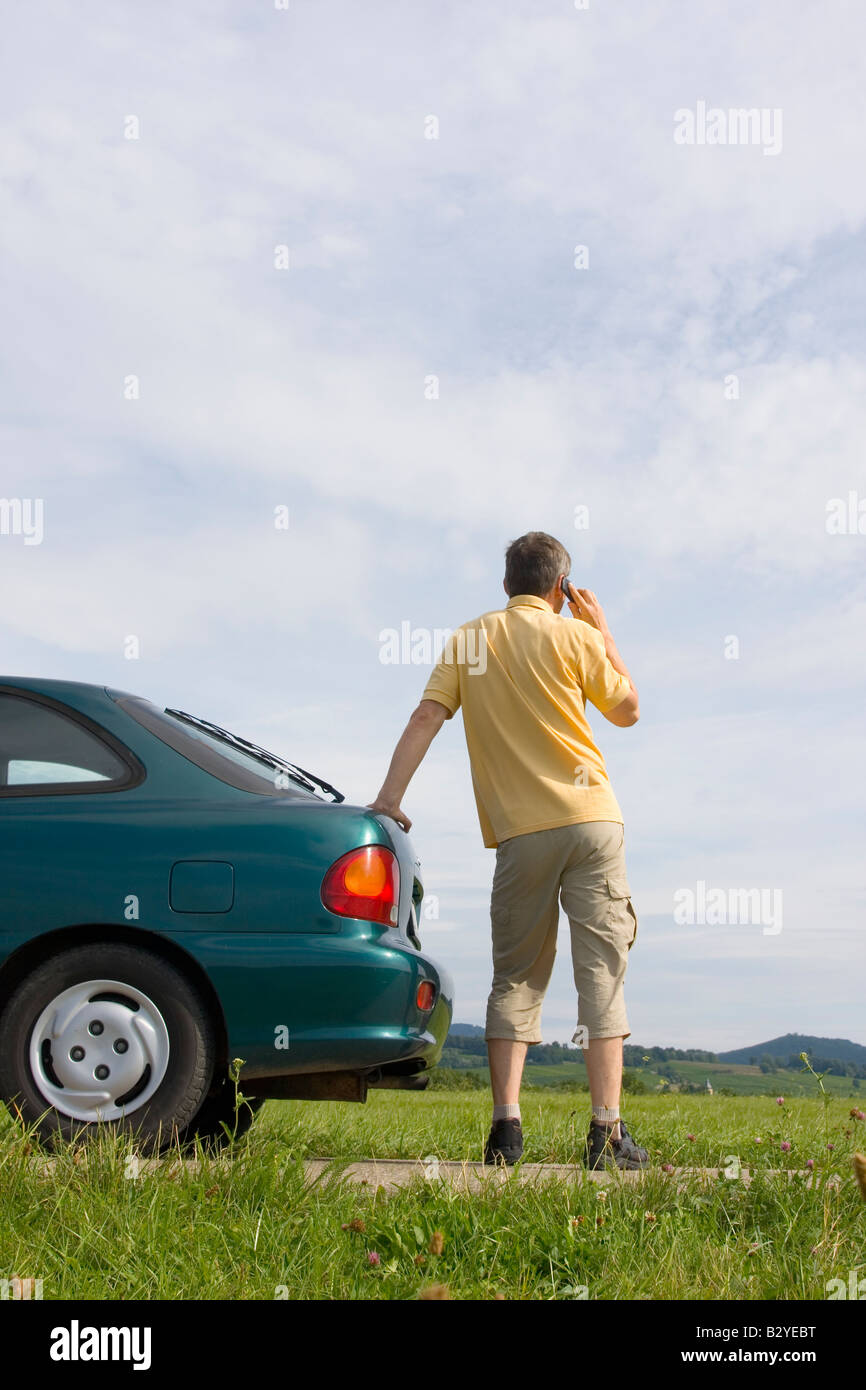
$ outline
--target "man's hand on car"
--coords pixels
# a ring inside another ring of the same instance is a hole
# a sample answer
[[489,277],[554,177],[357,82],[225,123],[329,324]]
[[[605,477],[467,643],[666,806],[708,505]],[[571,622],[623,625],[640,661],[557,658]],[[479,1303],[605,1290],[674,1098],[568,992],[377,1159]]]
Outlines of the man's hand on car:
[[399,824],[407,833],[413,824],[403,811],[399,805],[378,798],[367,806],[376,814],[388,816]]

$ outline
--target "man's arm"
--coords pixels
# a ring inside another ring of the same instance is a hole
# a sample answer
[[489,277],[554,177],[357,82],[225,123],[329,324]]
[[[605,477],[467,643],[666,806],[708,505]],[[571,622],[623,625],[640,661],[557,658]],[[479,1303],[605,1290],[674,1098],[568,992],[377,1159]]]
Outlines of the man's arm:
[[605,643],[605,650],[608,658],[614,668],[628,679],[631,689],[623,701],[603,716],[619,727],[628,727],[638,722],[640,712],[638,694],[632,678],[621,657],[609,629],[605,629],[602,633]]
[[571,592],[577,596],[574,600],[569,600],[569,607],[574,617],[587,623],[598,630],[603,638],[607,657],[614,669],[628,680],[631,687],[629,694],[614,708],[604,713],[604,717],[619,727],[629,727],[638,722],[640,712],[638,694],[633,680],[619,653],[609,628],[601,605],[593,592],[570,585]]
[[433,699],[422,699],[412,714],[406,727],[397,744],[384,782],[374,802],[368,805],[374,812],[390,816],[407,832],[411,827],[411,822],[402,810],[400,803],[412,778],[449,713],[445,706]]

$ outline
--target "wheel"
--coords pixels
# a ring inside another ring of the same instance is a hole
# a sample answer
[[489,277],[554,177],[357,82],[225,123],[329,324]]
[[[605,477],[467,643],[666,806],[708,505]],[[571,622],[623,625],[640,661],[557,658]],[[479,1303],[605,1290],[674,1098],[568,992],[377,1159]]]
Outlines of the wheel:
[[215,1039],[211,1020],[197,992],[177,969],[149,951],[123,944],[108,943],[69,948],[41,963],[15,990],[0,1015],[0,1095],[9,1109],[48,1140],[88,1137],[108,1126],[135,1134],[143,1149],[156,1152],[186,1128],[210,1088],[215,1062]]
[[[265,1102],[261,1097],[244,1098],[236,1110],[235,1085],[225,1078],[217,1090],[206,1098],[201,1108],[180,1138],[184,1146],[193,1146],[197,1137],[207,1149],[217,1149],[223,1147],[246,1134]],[[242,1084],[240,1090],[243,1095]]]

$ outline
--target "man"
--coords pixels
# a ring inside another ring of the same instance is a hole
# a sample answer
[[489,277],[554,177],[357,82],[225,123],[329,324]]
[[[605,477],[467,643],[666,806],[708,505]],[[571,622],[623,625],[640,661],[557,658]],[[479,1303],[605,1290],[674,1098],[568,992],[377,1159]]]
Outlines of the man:
[[576,622],[560,619],[571,560],[563,545],[545,532],[529,532],[507,547],[504,584],[508,605],[468,623],[451,635],[394,753],[386,779],[372,807],[409,829],[411,824],[399,803],[438,730],[461,706],[477,808],[485,846],[497,849],[491,904],[494,979],[487,1006],[486,1030],[494,1110],[484,1161],[515,1163],[523,1153],[519,1090],[528,1046],[541,1043],[541,1009],[555,957],[560,900],[570,922],[574,975],[579,1000],[577,1040],[584,1046],[593,1109],[584,1158],[590,1167],[642,1168],[649,1164],[648,1152],[635,1144],[620,1116],[623,1039],[630,1035],[622,992],[627,958],[638,928],[625,867],[623,818],[584,711],[587,698],[612,724],[629,728],[639,719],[638,696],[594,593],[568,585],[568,606]]

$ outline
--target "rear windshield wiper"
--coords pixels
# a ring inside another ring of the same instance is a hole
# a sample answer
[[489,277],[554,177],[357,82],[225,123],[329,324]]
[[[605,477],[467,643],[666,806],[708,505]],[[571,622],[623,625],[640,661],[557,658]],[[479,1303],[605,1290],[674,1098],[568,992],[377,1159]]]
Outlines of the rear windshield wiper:
[[326,781],[265,749],[210,722],[176,709],[166,709],[165,713],[193,726],[200,728],[217,738],[253,755],[276,770],[284,772],[292,781],[315,794],[317,788],[329,795],[338,803],[345,800],[344,795]]

